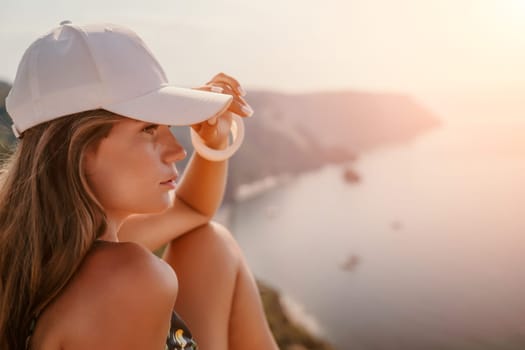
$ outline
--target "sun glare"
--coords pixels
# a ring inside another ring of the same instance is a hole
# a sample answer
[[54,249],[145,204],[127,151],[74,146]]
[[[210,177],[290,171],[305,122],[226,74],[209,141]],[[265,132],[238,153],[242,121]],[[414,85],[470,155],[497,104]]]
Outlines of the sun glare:
[[503,1],[499,2],[500,6],[501,6],[505,8],[505,12],[508,16],[510,18],[518,21],[522,24],[525,23],[525,0],[506,0],[508,1]]
[[515,0],[511,2],[516,9],[521,11],[521,14],[525,14],[525,0]]

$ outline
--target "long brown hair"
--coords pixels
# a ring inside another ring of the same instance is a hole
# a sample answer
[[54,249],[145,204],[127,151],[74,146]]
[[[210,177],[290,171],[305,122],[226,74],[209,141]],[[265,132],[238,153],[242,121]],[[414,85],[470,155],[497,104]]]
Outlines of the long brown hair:
[[103,209],[89,188],[83,169],[83,158],[88,147],[96,147],[99,141],[109,133],[113,124],[124,117],[99,109],[66,116],[38,125],[26,130],[13,153],[0,169],[0,350],[18,350],[24,348],[32,320],[56,297],[73,275],[95,240],[102,235],[106,228],[106,217]]

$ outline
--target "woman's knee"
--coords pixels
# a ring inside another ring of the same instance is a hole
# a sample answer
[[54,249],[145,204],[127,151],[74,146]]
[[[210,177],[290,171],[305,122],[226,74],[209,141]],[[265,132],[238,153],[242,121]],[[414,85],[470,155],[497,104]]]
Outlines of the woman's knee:
[[188,232],[171,242],[166,249],[165,256],[166,260],[174,259],[178,260],[185,256],[199,259],[203,259],[209,263],[218,263],[230,265],[233,268],[237,268],[241,257],[240,249],[231,232],[227,227],[215,221],[211,221]]
[[233,295],[240,264],[239,249],[229,229],[215,222],[209,222],[188,232],[171,242],[165,251],[164,258],[174,269],[179,279],[179,291],[175,308],[191,329],[194,336],[203,348],[211,348],[226,349],[228,342],[227,335]]
[[233,236],[230,230],[225,226],[215,221],[211,221],[207,223],[198,227],[188,233],[196,233],[201,236],[200,238],[213,245],[221,246],[225,249],[229,250],[233,253],[237,253],[239,249],[238,245]]

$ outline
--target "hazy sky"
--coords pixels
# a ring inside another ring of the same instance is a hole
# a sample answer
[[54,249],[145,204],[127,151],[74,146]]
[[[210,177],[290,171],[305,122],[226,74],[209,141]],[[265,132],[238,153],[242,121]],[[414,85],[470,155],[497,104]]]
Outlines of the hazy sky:
[[269,0],[261,1],[239,0],[159,0],[137,1],[99,0],[82,1],[60,0],[2,0],[0,16],[0,79],[13,80],[18,62],[24,50],[33,40],[65,19],[80,23],[96,21],[108,21],[130,26],[145,40],[164,67],[171,82],[184,86],[193,86],[205,81],[220,70],[238,77],[248,88],[266,88],[293,92],[318,90],[353,89],[410,93],[421,97],[448,94],[464,94],[475,100],[480,96],[501,99],[503,104],[520,104],[522,92],[525,88],[525,0],[326,0],[322,1],[300,0]]

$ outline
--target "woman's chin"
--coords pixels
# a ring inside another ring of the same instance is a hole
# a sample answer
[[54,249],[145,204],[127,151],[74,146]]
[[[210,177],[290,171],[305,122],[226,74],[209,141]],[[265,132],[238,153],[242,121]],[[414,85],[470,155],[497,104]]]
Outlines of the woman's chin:
[[[174,195],[167,192],[163,192],[165,193],[158,194],[154,197],[143,198],[129,198],[119,203],[122,211],[134,214],[153,214],[160,213],[166,210],[171,207],[174,199]],[[117,208],[117,205],[113,206]]]
[[156,205],[154,210],[156,211],[154,212],[162,212],[168,209],[171,205],[173,201],[168,193],[165,193],[162,197],[162,198],[161,202]]

